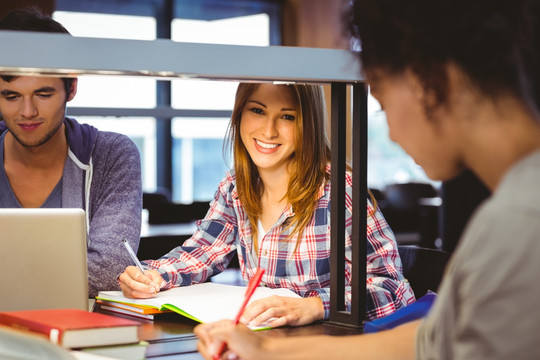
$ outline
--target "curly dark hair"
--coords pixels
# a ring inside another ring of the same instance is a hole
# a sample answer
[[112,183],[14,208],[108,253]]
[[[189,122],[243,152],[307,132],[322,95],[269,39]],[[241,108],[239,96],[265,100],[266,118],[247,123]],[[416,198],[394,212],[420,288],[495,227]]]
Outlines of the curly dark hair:
[[415,73],[428,91],[432,91],[439,103],[444,103],[447,85],[446,64],[455,64],[468,76],[473,86],[494,100],[502,95],[510,95],[522,100],[534,112],[539,115],[540,92],[540,0],[352,0],[351,9],[344,15],[352,40],[362,48],[359,54],[365,74],[369,74],[381,70],[388,74],[395,75],[409,69]]

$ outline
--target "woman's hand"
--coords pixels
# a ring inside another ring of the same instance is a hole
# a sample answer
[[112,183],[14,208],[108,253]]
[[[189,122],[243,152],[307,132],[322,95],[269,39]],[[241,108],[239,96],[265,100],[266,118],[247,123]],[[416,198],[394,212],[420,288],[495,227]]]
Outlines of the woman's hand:
[[286,325],[295,326],[305,325],[323,319],[324,315],[324,309],[320,297],[296,298],[278,296],[274,295],[266,298],[254,301],[247,306],[239,322],[253,326],[260,326],[262,323],[272,327],[277,327]]
[[124,295],[129,298],[152,298],[158,291],[159,293],[161,287],[164,282],[160,274],[157,270],[145,270],[144,275],[142,274],[140,269],[134,266],[128,266],[123,273],[119,276],[120,286]]
[[256,359],[262,359],[264,352],[264,342],[270,340],[251,330],[243,324],[239,324],[235,326],[231,320],[224,320],[219,322],[197,325],[194,330],[199,339],[197,346],[198,350],[205,359],[212,360],[214,356],[218,351],[224,341],[227,345],[226,349],[221,355],[220,359],[241,359],[245,360]]

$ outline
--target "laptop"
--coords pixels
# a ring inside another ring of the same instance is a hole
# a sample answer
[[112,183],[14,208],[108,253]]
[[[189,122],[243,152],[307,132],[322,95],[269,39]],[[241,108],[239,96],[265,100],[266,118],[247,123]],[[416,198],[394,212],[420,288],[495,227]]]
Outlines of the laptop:
[[88,296],[87,255],[85,214],[82,209],[21,209],[1,208],[0,213],[0,311],[64,308],[73,308],[88,310],[89,305]]

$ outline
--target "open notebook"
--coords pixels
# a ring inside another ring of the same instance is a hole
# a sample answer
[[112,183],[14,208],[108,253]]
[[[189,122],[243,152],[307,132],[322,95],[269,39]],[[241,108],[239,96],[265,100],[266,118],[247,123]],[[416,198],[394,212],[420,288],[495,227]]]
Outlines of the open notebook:
[[[132,299],[124,297],[121,291],[101,291],[97,297],[98,301],[104,301],[109,304],[116,303],[134,306],[144,306],[161,310],[169,310],[196,321],[203,323],[213,322],[224,319],[234,319],[243,301],[246,290],[246,286],[239,286],[220,284],[209,282],[182,287],[176,287],[158,293],[154,298],[148,299]],[[281,288],[274,289],[265,287],[257,287],[249,302],[274,295],[297,298],[301,297],[289,289]],[[266,325],[259,327],[259,329],[266,328]]]
[[88,283],[87,270],[85,213],[82,209],[5,209],[0,209],[0,280],[2,296],[0,296],[0,311],[60,308],[73,308],[88,310]]

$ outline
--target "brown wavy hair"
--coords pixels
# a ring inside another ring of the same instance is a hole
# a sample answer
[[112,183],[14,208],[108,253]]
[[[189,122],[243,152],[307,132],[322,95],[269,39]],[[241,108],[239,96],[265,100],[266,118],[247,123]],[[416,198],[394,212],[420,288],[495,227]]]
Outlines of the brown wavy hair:
[[[327,115],[322,86],[301,84],[275,85],[282,86],[293,90],[299,109],[298,115],[295,123],[295,149],[291,164],[291,176],[286,194],[287,201],[291,204],[295,214],[286,227],[294,226],[289,238],[298,233],[298,242],[303,231],[311,219],[316,207],[318,193],[321,185],[330,179],[325,169],[330,160],[330,147],[326,131]],[[250,96],[254,93],[261,84],[257,83],[240,83],[236,93],[235,103],[227,133],[226,147],[230,149],[234,158],[234,165],[238,195],[244,207],[250,222],[256,250],[257,248],[256,235],[257,229],[256,225],[262,212],[261,199],[264,189],[257,168],[251,159],[240,137],[240,126],[242,113]]]

